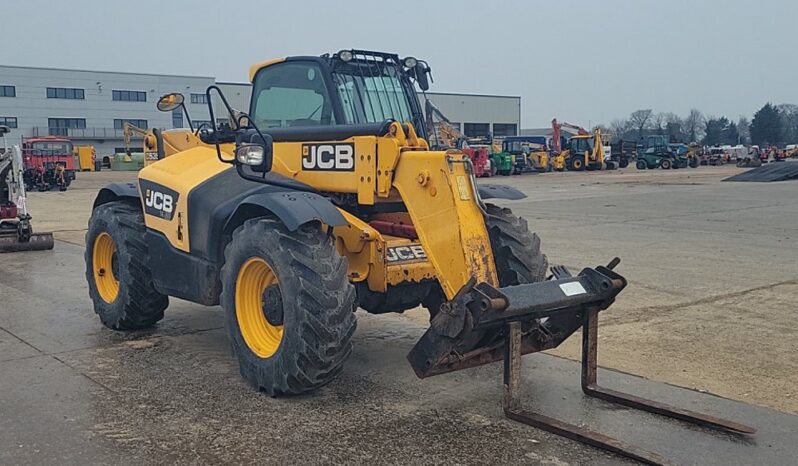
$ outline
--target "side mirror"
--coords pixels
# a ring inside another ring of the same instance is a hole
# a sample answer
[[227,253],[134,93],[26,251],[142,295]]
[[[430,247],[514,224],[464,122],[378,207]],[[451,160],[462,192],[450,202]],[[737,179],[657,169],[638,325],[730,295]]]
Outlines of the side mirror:
[[425,62],[419,61],[415,67],[415,77],[418,84],[420,88],[424,91],[429,90],[429,72],[431,71],[429,67]]
[[242,142],[237,144],[235,150],[235,164],[239,166],[248,166],[253,172],[264,173],[271,171],[273,160],[273,151],[272,153],[273,142],[271,136],[267,134],[262,137],[254,134],[249,142]]
[[163,96],[159,99],[156,105],[157,109],[162,112],[170,112],[178,108],[183,105],[184,101],[184,96],[180,93],[171,93]]

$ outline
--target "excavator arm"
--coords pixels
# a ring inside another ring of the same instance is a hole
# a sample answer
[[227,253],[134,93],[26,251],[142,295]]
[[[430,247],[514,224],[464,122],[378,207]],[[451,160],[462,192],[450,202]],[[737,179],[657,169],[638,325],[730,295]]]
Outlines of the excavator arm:
[[430,137],[436,139],[432,147],[445,148],[456,148],[460,149],[467,147],[466,136],[453,126],[448,118],[430,101],[426,99],[425,106],[427,132]]

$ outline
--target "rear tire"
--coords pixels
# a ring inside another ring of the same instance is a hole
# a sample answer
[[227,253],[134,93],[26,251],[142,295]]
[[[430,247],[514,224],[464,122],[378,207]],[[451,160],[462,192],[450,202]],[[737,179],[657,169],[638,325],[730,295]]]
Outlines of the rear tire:
[[663,169],[670,169],[672,166],[671,161],[668,159],[662,159],[660,162],[660,167]]
[[86,239],[85,261],[89,295],[93,302],[95,310],[104,326],[116,330],[132,330],[150,327],[163,318],[169,298],[155,290],[151,276],[143,215],[140,208],[124,202],[117,201],[101,205],[95,208],[90,219]]
[[636,163],[636,167],[638,170],[642,170],[647,169],[647,163],[643,160],[638,160]]
[[[325,385],[339,374],[352,349],[351,338],[356,328],[355,307],[355,290],[347,276],[347,260],[336,251],[332,238],[321,231],[316,223],[307,224],[292,232],[274,218],[249,219],[235,231],[225,250],[225,263],[221,271],[222,292],[220,302],[225,311],[225,321],[233,352],[239,361],[240,373],[252,386],[273,396],[302,394]],[[273,285],[250,288],[243,279],[246,266],[252,259],[265,263],[274,276]],[[245,315],[248,291],[252,292],[261,308],[260,318],[271,328],[279,328],[279,338],[274,342],[259,342],[259,326],[264,324],[253,315]],[[273,286],[277,286],[276,301],[270,298],[264,307],[264,298]],[[279,320],[269,319],[268,311],[278,309]]]

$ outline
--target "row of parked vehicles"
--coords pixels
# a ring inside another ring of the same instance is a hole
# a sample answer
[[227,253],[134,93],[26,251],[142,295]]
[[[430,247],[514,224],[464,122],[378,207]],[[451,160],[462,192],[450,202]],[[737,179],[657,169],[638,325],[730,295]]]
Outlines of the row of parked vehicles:
[[733,163],[741,167],[755,167],[767,162],[783,160],[793,154],[798,158],[798,145],[792,152],[769,147],[762,149],[757,146],[742,146],[704,147],[697,144],[670,143],[666,135],[651,135],[639,141],[617,141],[610,144],[603,141],[601,133],[597,130],[592,133],[577,134],[562,140],[560,149],[552,142],[556,139],[542,136],[512,136],[491,142],[479,141],[462,149],[471,155],[477,176],[511,175],[529,172],[599,170],[612,170],[634,164],[638,170],[694,168],[701,166],[717,166]]

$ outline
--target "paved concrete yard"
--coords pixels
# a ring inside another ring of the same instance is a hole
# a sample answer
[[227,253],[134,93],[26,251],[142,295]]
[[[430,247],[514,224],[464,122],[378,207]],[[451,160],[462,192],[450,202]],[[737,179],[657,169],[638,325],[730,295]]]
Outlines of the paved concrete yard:
[[[165,319],[153,330],[123,334],[104,329],[95,317],[86,291],[83,260],[83,235],[95,191],[107,181],[131,178],[132,173],[84,173],[67,193],[32,193],[30,203],[37,230],[56,230],[56,250],[0,256],[0,464],[206,463],[245,462],[304,464],[312,463],[617,464],[621,459],[505,419],[500,408],[501,381],[499,364],[418,381],[403,357],[426,327],[426,316],[420,311],[374,317],[360,312],[354,353],[340,378],[312,395],[278,400],[253,392],[239,377],[226,340],[220,311],[173,299]],[[540,234],[551,262],[568,265],[574,271],[622,257],[618,270],[631,281],[614,306],[602,316],[598,362],[603,366],[642,375],[654,381],[605,370],[599,374],[604,384],[748,423],[761,430],[753,439],[739,439],[584,398],[578,388],[578,364],[562,357],[541,354],[524,357],[526,402],[548,413],[653,450],[679,464],[795,464],[798,423],[798,404],[798,339],[793,317],[798,300],[798,183],[722,183],[718,180],[739,170],[733,167],[704,167],[693,170],[527,175],[485,181],[512,184],[530,195],[526,200],[503,203],[525,217]],[[578,356],[578,337],[554,352],[569,359]],[[736,401],[653,381],[710,391]]]

